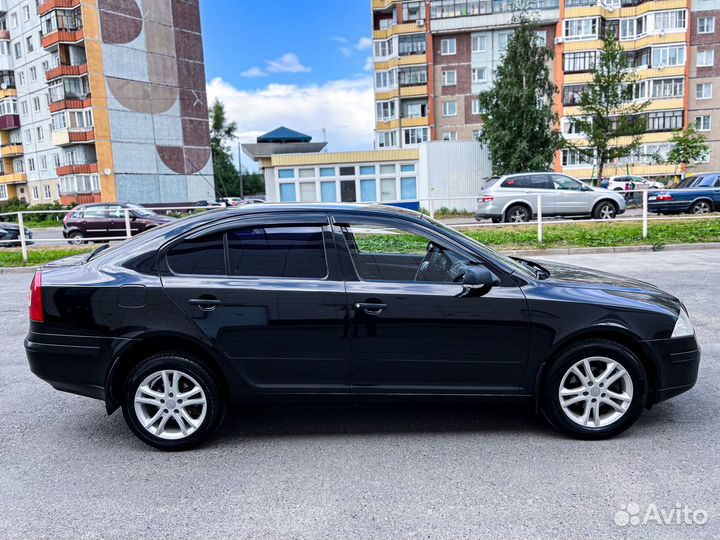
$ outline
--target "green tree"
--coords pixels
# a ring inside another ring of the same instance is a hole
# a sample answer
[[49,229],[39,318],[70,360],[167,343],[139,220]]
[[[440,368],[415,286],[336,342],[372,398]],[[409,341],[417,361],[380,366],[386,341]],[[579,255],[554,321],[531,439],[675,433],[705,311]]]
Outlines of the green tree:
[[212,105],[210,111],[211,143],[214,171],[215,192],[219,197],[240,196],[240,174],[234,164],[230,145],[237,137],[237,124],[228,120],[223,103],[216,99]]
[[265,193],[265,179],[263,174],[258,172],[251,173],[244,168],[242,175],[244,191],[242,192],[246,195],[255,194],[261,194]]
[[511,38],[503,61],[496,70],[493,87],[478,96],[483,124],[480,140],[488,145],[492,158],[494,174],[499,175],[526,170],[547,170],[552,163],[556,152],[562,145],[562,137],[554,127],[558,120],[553,108],[557,88],[551,80],[548,63],[553,57],[553,51],[538,41],[535,31],[537,25],[523,14],[518,21],[518,26]]
[[[597,162],[597,178],[602,180],[605,165],[612,160],[629,156],[636,152],[641,143],[641,139],[646,127],[645,119],[642,113],[649,102],[633,102],[636,74],[629,67],[628,56],[613,32],[606,35],[603,47],[591,72],[592,80],[585,91],[580,94],[579,102],[581,114],[570,119],[577,131],[585,135],[587,146],[573,146],[588,159],[596,158]],[[620,140],[624,137],[627,142]]]
[[670,141],[673,146],[667,157],[667,162],[675,165],[675,175],[677,175],[680,166],[691,166],[691,164],[702,159],[709,152],[709,147],[704,136],[698,133],[693,125],[689,125],[684,131],[678,131],[674,132]]

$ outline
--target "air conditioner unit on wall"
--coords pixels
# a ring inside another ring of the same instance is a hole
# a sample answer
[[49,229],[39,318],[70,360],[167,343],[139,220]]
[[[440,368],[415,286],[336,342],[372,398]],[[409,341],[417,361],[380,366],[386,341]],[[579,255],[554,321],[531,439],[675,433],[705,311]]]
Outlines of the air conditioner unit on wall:
[[564,43],[564,38],[562,37],[556,37],[554,40],[555,45],[558,45]]
[[426,26],[425,25],[425,20],[423,19],[418,19],[417,22],[417,26],[422,27]]

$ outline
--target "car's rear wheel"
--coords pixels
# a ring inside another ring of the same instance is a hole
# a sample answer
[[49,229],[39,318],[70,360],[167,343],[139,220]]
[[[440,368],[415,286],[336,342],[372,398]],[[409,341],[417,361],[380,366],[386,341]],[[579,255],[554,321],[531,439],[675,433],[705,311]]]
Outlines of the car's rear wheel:
[[81,245],[86,243],[85,235],[80,231],[75,231],[70,233],[68,237],[70,244],[75,245]]
[[507,210],[505,214],[505,222],[517,223],[526,222],[530,221],[531,217],[530,212],[527,207],[520,205],[514,205]]
[[709,214],[712,210],[710,203],[707,201],[697,201],[692,205],[691,210],[691,214]]
[[145,360],[132,370],[124,387],[122,405],[123,414],[129,427],[143,442],[163,450],[184,450],[197,446],[207,440],[219,426],[223,415],[223,401],[219,386],[211,373],[194,359],[172,353],[156,355]]
[[605,201],[598,204],[595,208],[593,214],[593,219],[614,219],[617,214],[617,209],[613,202]]
[[647,375],[640,361],[629,349],[615,342],[604,340],[591,340],[579,344],[565,351],[550,367],[543,390],[543,413],[557,429],[574,437],[585,439],[601,439],[615,436],[630,427],[639,417],[646,402],[648,391]]

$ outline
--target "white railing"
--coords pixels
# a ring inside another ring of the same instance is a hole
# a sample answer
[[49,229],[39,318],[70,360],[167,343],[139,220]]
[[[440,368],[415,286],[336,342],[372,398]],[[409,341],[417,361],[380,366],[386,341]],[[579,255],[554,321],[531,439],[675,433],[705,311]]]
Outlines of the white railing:
[[[642,190],[642,189],[612,192],[627,198],[633,194],[639,194],[640,205],[635,207],[641,210],[640,215],[621,215],[612,220],[604,219],[583,219],[582,223],[603,223],[609,226],[617,222],[642,222],[642,238],[648,238],[650,223],[677,220],[710,219],[720,218],[720,214],[683,214],[651,216],[649,210],[649,193],[660,192],[674,194],[685,192],[698,193],[697,189]],[[543,195],[526,195],[523,199],[529,203],[529,197],[534,197],[536,215],[526,222],[479,222],[474,219],[467,223],[450,223],[449,226],[459,229],[501,228],[534,225],[537,229],[537,239],[540,244],[544,242],[544,230],[547,225],[558,225],[577,224],[579,219],[565,219],[548,216],[543,210]],[[0,247],[20,245],[23,261],[28,263],[28,246],[35,244],[74,244],[68,239],[63,237],[53,238],[28,238],[25,229],[26,225],[32,226],[31,216],[55,214],[65,216],[69,210],[29,210],[20,212],[0,213],[0,219],[13,217],[19,228],[19,238],[10,240],[0,240]],[[439,210],[453,204],[466,208],[468,201],[472,201],[471,206],[476,206],[479,197],[438,197],[408,201],[385,201],[375,204],[399,204],[416,203],[433,218],[438,217]],[[122,234],[99,237],[83,237],[84,241],[99,242],[123,241],[133,236],[131,209],[124,208],[124,229]],[[197,211],[219,209],[216,207],[179,206],[181,207],[145,207],[146,210],[167,213],[183,213],[190,214]],[[704,191],[720,194],[720,188],[699,188]],[[461,211],[458,219],[471,212]],[[711,210],[720,204],[715,205],[711,202]],[[446,217],[452,218],[457,217],[452,214]],[[3,225],[4,221],[0,221],[0,230]],[[265,203],[270,207],[275,203]],[[63,223],[58,219],[58,226]]]

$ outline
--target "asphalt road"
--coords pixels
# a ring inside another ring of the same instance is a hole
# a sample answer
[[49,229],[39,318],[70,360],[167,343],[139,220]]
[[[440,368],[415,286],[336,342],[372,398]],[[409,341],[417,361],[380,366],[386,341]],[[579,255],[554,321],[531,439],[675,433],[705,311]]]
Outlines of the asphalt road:
[[[720,399],[720,321],[717,308],[720,250],[552,257],[556,259],[640,277],[657,284],[686,300],[705,354],[698,385],[689,393],[653,408],[629,431],[614,440],[592,443],[569,440],[553,432],[524,406],[452,404],[255,406],[232,411],[215,440],[194,452],[165,454],[144,446],[131,435],[119,413],[107,418],[102,403],[57,392],[30,374],[23,355],[29,275],[0,275],[2,326],[0,344],[0,538],[6,540],[31,538],[186,539],[245,538],[387,538],[619,538],[720,538]],[[614,520],[622,505],[639,504],[641,517],[651,504],[668,513],[678,505],[708,512],[705,525],[617,525]]]

